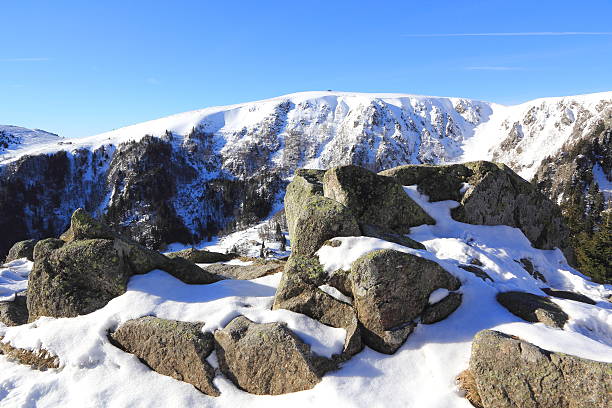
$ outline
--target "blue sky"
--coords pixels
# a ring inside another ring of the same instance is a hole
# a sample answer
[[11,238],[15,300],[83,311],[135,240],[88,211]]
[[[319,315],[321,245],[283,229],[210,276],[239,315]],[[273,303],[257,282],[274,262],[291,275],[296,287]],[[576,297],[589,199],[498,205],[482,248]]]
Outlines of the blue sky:
[[301,91],[327,89],[366,92],[392,92],[467,97],[509,104],[536,98],[612,90],[612,1],[603,1],[391,1],[155,1],[22,1],[2,2],[0,8],[0,123],[40,128],[70,137],[91,135],[134,123],[204,107],[250,101]]

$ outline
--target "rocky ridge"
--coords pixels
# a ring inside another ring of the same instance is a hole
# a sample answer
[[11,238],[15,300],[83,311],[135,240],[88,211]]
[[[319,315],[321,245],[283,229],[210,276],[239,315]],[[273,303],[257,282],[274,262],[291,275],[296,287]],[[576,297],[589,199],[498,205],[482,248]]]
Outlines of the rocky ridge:
[[[446,163],[459,160],[495,158],[529,179],[539,167],[541,160],[577,144],[605,123],[612,101],[609,93],[562,98],[548,98],[510,107],[459,98],[440,98],[393,94],[376,95],[332,92],[314,92],[289,95],[265,101],[189,112],[88,138],[28,144],[19,150],[0,155],[0,212],[10,215],[0,220],[0,227],[15,232],[0,241],[0,255],[4,255],[15,241],[59,235],[68,225],[70,216],[76,208],[84,208],[138,242],[156,250],[171,242],[191,243],[206,239],[225,228],[247,225],[267,216],[276,209],[291,175],[299,167],[323,168],[351,164],[378,171],[409,163]],[[567,180],[573,175],[542,170],[537,180],[550,198],[557,194],[544,185],[558,179]]]

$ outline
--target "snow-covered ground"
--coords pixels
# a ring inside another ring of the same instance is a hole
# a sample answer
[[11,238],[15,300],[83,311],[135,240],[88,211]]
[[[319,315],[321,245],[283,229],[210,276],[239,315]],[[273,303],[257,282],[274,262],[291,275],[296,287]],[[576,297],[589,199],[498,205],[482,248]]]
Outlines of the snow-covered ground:
[[[457,389],[453,378],[468,365],[472,337],[480,330],[491,328],[518,336],[543,348],[612,363],[612,304],[603,299],[612,292],[612,287],[594,284],[567,265],[560,250],[535,250],[519,229],[502,226],[479,226],[460,223],[451,219],[449,210],[458,204],[451,201],[431,203],[412,186],[405,189],[436,221],[436,225],[415,227],[409,236],[423,243],[428,250],[415,250],[369,237],[343,237],[339,247],[324,246],[317,254],[327,270],[350,267],[353,260],[374,249],[391,248],[434,260],[462,281],[463,304],[447,319],[432,325],[418,325],[406,342],[394,355],[384,355],[367,348],[342,366],[338,371],[328,373],[314,389],[280,396],[256,396],[241,391],[220,374],[214,381],[222,395],[216,398],[203,395],[190,385],[153,372],[132,355],[123,352],[108,343],[107,332],[129,319],[151,314],[170,319],[205,322],[204,330],[216,330],[241,313],[256,322],[283,321],[318,353],[326,356],[341,349],[345,333],[343,329],[330,328],[302,315],[282,310],[270,311],[280,273],[250,281],[227,280],[209,285],[186,285],[160,270],[131,278],[127,293],[112,300],[106,307],[90,314],[69,319],[42,318],[33,323],[17,327],[0,327],[0,335],[15,346],[30,349],[43,347],[59,357],[61,369],[41,372],[13,363],[0,355],[0,406],[74,407],[91,406],[134,407],[287,407],[327,406],[348,407],[426,407],[430,408],[471,407]],[[562,330],[525,322],[508,312],[494,298],[499,291],[518,290],[544,295],[539,288],[548,285],[556,289],[571,290],[590,297],[598,302],[595,306],[562,299],[554,300],[571,318]],[[457,266],[477,258],[494,282],[485,281]],[[545,284],[529,275],[516,260],[528,257],[549,282]],[[432,302],[439,301],[446,293],[432,295]],[[14,283],[1,281],[0,290]],[[215,354],[207,360],[217,367]],[[216,242],[210,249],[226,247]]]

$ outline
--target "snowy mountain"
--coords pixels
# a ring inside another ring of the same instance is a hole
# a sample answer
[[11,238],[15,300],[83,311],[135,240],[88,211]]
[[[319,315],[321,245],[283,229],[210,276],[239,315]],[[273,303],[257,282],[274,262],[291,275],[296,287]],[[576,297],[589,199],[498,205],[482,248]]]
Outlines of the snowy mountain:
[[[336,92],[304,92],[256,102],[197,110],[123,128],[95,136],[67,141],[44,139],[36,143],[22,143],[18,148],[0,154],[0,190],[6,192],[0,200],[0,210],[5,214],[13,214],[0,225],[16,231],[13,240],[59,234],[67,225],[69,216],[75,208],[84,207],[150,247],[159,247],[175,241],[186,242],[199,241],[231,224],[247,225],[267,216],[278,208],[278,201],[295,169],[300,167],[321,168],[344,164],[355,164],[377,171],[407,163],[445,163],[479,159],[492,159],[505,163],[529,180],[537,171],[542,160],[597,130],[612,116],[612,92],[561,98],[545,98],[514,106],[506,106],[468,99],[392,94],[367,94]],[[5,253],[12,242],[1,242],[0,253]],[[602,172],[609,175],[610,168],[602,167]]]
[[62,138],[55,134],[38,129],[29,129],[21,127],[9,125],[0,125],[0,157],[3,156],[4,161],[15,153],[20,154],[21,150],[30,148],[34,145],[49,143],[56,143],[60,142]]

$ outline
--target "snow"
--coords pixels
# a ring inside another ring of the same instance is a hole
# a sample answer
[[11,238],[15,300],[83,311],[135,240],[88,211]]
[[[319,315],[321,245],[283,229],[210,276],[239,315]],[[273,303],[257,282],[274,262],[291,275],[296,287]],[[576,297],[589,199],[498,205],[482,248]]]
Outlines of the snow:
[[429,304],[433,304],[437,303],[443,299],[448,296],[449,292],[450,293],[448,289],[442,288],[441,288],[434,290],[430,295],[428,301]]
[[[205,396],[190,385],[152,372],[135,357],[112,346],[107,339],[107,332],[129,319],[147,315],[179,320],[205,322],[204,330],[218,330],[240,313],[257,322],[283,321],[319,354],[328,356],[342,349],[345,331],[328,327],[302,315],[284,310],[270,310],[280,273],[249,281],[226,280],[209,285],[186,285],[160,270],[133,277],[125,294],[112,300],[106,307],[90,314],[69,319],[40,318],[36,322],[17,327],[0,327],[0,335],[17,347],[32,349],[43,347],[59,357],[61,369],[38,372],[11,362],[0,355],[0,406],[119,406],[285,407],[296,406],[384,407],[388,406],[469,408],[470,404],[459,394],[454,377],[468,366],[472,338],[478,331],[491,328],[520,337],[545,349],[612,363],[612,305],[603,298],[612,292],[612,287],[593,284],[568,265],[560,251],[534,249],[518,228],[471,225],[451,220],[450,211],[458,203],[449,201],[431,203],[412,186],[406,186],[405,191],[436,220],[436,224],[415,227],[408,236],[423,243],[428,251],[411,249],[370,237],[339,237],[340,247],[323,246],[317,254],[327,272],[348,268],[360,256],[376,249],[390,248],[432,259],[461,280],[462,305],[445,320],[431,325],[418,325],[403,346],[393,355],[384,355],[367,348],[335,371],[328,373],[314,389],[280,396],[256,396],[241,391],[221,374],[214,380],[222,395],[216,398]],[[525,322],[510,313],[494,299],[499,291],[520,290],[543,295],[540,289],[544,284],[527,273],[516,260],[528,256],[554,289],[571,290],[586,295],[599,302],[595,306],[562,299],[553,299],[571,318],[562,330]],[[456,265],[478,258],[494,282],[484,281]],[[222,245],[218,241],[209,248],[218,248],[235,243],[235,236]],[[445,293],[436,291],[429,302],[440,301]],[[207,360],[218,367],[214,353]],[[238,234],[242,239],[254,232]]]
[[[460,162],[479,160],[493,160],[502,162],[513,168],[519,175],[528,180],[532,178],[542,160],[559,152],[566,142],[574,142],[579,137],[594,129],[600,119],[605,119],[605,112],[602,108],[603,103],[612,104],[612,92],[590,94],[564,97],[541,98],[517,105],[509,106],[491,104],[492,113],[488,120],[475,127],[473,137],[467,138],[461,146],[462,154],[453,161]],[[501,144],[516,124],[519,134],[519,144],[510,148],[505,147]],[[579,123],[578,119],[584,117],[584,123]],[[587,119],[587,114],[593,115]]]
[[15,260],[4,265],[0,266],[0,301],[13,301],[15,293],[18,293],[27,289],[27,280],[32,267],[33,263],[25,258]]
[[594,165],[592,170],[593,176],[595,180],[598,185],[600,190],[604,196],[605,203],[612,200],[612,175],[606,175],[603,169],[600,164]]
[[343,294],[337,289],[329,285],[325,284],[318,287],[319,289],[328,294],[336,299],[349,304],[352,304],[352,299],[349,297]]

